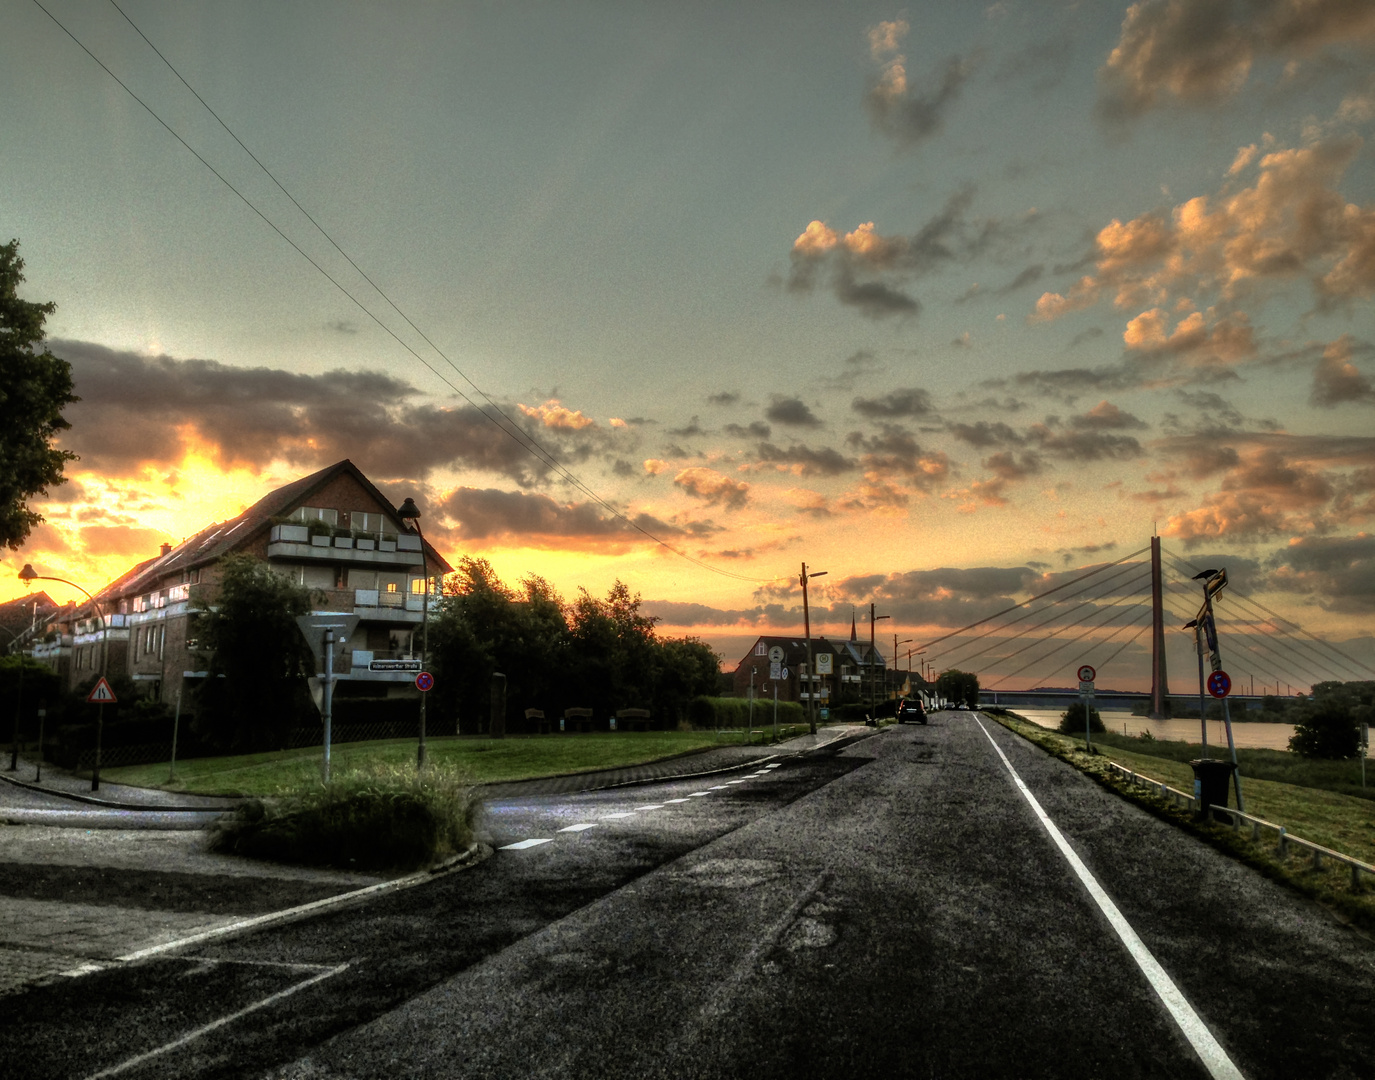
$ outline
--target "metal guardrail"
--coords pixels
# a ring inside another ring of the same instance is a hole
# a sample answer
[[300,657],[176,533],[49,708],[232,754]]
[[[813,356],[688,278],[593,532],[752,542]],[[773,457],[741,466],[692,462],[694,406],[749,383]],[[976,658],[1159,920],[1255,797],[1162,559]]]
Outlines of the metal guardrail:
[[[1226,813],[1230,818],[1234,831],[1240,831],[1243,822],[1251,823],[1251,840],[1259,842],[1262,829],[1273,830],[1277,836],[1277,851],[1281,859],[1287,858],[1291,844],[1311,852],[1314,870],[1322,869],[1324,858],[1349,866],[1351,874],[1351,886],[1353,893],[1361,890],[1360,877],[1362,873],[1375,876],[1375,866],[1329,848],[1293,835],[1285,827],[1229,807],[1213,804],[1208,807],[1209,811]],[[1166,784],[1109,761],[1109,767],[1125,775],[1132,785],[1141,784],[1154,789],[1178,805],[1181,798],[1190,809],[1195,806],[1195,798]]]

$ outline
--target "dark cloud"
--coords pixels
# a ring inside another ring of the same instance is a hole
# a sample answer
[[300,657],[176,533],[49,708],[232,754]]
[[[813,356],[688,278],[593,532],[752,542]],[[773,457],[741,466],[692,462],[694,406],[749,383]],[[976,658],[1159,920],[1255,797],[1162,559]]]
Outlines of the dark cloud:
[[1067,347],[1067,351],[1075,348],[1082,344],[1104,336],[1105,332],[1101,327],[1089,327],[1073,336]]
[[709,404],[720,406],[728,406],[739,402],[741,395],[735,392],[720,392],[709,396],[707,400]]
[[909,85],[901,57],[897,57],[871,85],[865,97],[865,104],[877,130],[895,139],[905,147],[911,147],[940,131],[945,113],[957,98],[961,89],[972,73],[974,65],[971,59],[952,56],[946,60],[934,77],[927,80],[923,90],[915,90]]
[[686,426],[674,429],[668,429],[667,434],[674,437],[684,438],[704,435],[708,433],[701,427],[698,416],[694,415]]
[[983,448],[999,445],[1022,445],[1027,439],[1003,422],[980,421],[972,424],[954,423],[948,424],[948,430],[957,438],[977,448]]
[[1040,280],[1045,272],[1045,267],[1041,265],[1034,265],[1026,268],[1005,285],[993,291],[991,295],[998,296],[1003,296]]
[[757,449],[757,459],[761,464],[774,466],[793,472],[799,476],[832,476],[855,470],[859,464],[852,458],[848,458],[831,447],[813,448],[798,443],[783,449],[771,443],[761,443]]
[[[967,624],[1016,603],[1014,597],[1040,576],[1028,567],[981,567],[977,568],[944,568],[842,578],[832,583],[831,592],[835,599],[858,605],[878,604],[879,614],[890,614],[894,625],[933,625],[951,627]],[[843,609],[833,601],[832,613],[842,613]],[[859,632],[867,638],[867,626],[862,625]]]
[[766,419],[785,426],[820,427],[823,422],[815,416],[809,407],[798,398],[775,395],[765,412]]
[[737,424],[728,424],[723,429],[727,434],[741,438],[768,439],[772,433],[771,426],[762,421],[753,421],[747,427]]
[[1352,361],[1355,349],[1353,339],[1348,336],[1344,336],[1325,348],[1323,357],[1314,368],[1310,403],[1326,408],[1332,408],[1342,404],[1375,404],[1375,387],[1368,376],[1358,369]]
[[685,534],[682,528],[646,514],[638,515],[629,520],[611,515],[601,506],[591,503],[561,503],[543,494],[460,487],[442,500],[438,509],[448,535],[455,542],[516,540],[527,546],[564,546],[571,540],[653,543],[635,525],[660,537]]
[[[892,476],[901,476],[908,483],[920,489],[929,490],[948,476],[950,469],[948,457],[943,452],[923,450],[909,430],[897,425],[885,424],[877,434],[852,433],[846,437],[846,444],[860,454],[860,466],[871,483]],[[871,497],[878,495],[877,490],[871,493]]]
[[1314,596],[1326,610],[1348,613],[1368,614],[1375,611],[1375,535],[1363,532],[1352,536],[1297,538],[1273,555],[1267,563],[1271,571],[1267,581],[1268,587]]
[[921,309],[920,302],[899,289],[877,281],[857,281],[849,270],[842,270],[835,276],[834,291],[841,303],[859,309],[862,314],[877,319],[895,315],[917,315]]
[[1073,40],[1068,35],[1032,43],[1007,55],[999,65],[994,76],[997,82],[1028,81],[1034,91],[1043,92],[1059,84],[1069,69],[1074,50]]
[[1058,431],[1042,423],[1029,428],[1028,437],[1043,452],[1058,458],[1081,462],[1101,460],[1118,460],[1143,457],[1144,451],[1140,443],[1133,437],[1110,434],[1096,430]]
[[71,363],[79,401],[67,411],[73,426],[63,444],[80,454],[86,467],[113,475],[134,475],[147,465],[162,466],[179,462],[191,449],[203,453],[221,467],[263,468],[277,459],[299,467],[318,467],[348,456],[371,476],[420,478],[437,468],[465,467],[502,475],[527,488],[545,481],[551,466],[501,429],[512,428],[525,440],[535,439],[560,461],[580,461],[605,448],[608,436],[598,429],[552,430],[511,408],[500,429],[488,414],[471,405],[448,407],[418,402],[421,393],[409,383],[383,372],[334,370],[313,376],[266,368],[239,368],[212,360],[145,357],[84,342],[60,341],[52,348]]
[[857,398],[853,400],[851,406],[854,411],[864,416],[879,419],[893,419],[926,416],[933,412],[929,393],[925,389],[915,388],[897,388],[878,398]]
[[341,319],[328,322],[325,328],[347,335],[356,335],[359,331],[359,327],[357,323],[351,320]]
[[1070,417],[1071,426],[1082,429],[1099,430],[1138,430],[1147,428],[1147,424],[1132,414],[1124,412],[1116,405],[1104,400],[1087,413]]

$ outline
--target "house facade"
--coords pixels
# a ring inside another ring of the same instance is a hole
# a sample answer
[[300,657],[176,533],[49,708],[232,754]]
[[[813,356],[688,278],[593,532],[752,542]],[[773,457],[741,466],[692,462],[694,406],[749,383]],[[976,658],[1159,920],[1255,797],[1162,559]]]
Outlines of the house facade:
[[32,654],[64,676],[70,689],[98,674],[104,662],[109,673],[128,675],[150,698],[171,705],[180,691],[206,676],[206,658],[197,645],[198,608],[215,602],[221,558],[242,553],[262,560],[275,572],[311,590],[314,611],[355,613],[360,620],[336,661],[336,671],[356,690],[372,696],[412,694],[427,581],[432,604],[451,565],[398,516],[397,510],[351,461],[344,460],[274,491],[235,518],[210,525],[178,546],[164,545],[159,555],[140,563],[96,594],[97,604],[78,605],[55,618],[46,640],[35,645]]
[[748,697],[752,684],[755,697],[772,700],[777,685],[779,701],[809,702],[813,697],[824,706],[869,700],[872,691],[882,697],[887,697],[885,663],[880,653],[864,641],[835,642],[824,637],[814,638],[811,642],[814,671],[808,671],[806,640],[799,636],[760,636],[734,670],[733,689],[737,696]]

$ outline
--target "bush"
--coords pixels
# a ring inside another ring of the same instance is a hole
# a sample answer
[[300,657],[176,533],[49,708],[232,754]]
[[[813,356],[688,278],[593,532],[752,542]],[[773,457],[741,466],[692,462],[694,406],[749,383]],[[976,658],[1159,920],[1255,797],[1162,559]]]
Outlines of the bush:
[[[694,726],[699,728],[742,729],[750,724],[750,701],[746,698],[715,698],[700,696],[693,700],[689,708],[689,715]],[[807,721],[805,710],[800,703],[779,701],[777,708],[779,724],[801,724]],[[774,706],[772,699],[757,697],[754,703],[753,726],[757,728],[773,724]]]
[[1298,720],[1289,742],[1289,750],[1307,758],[1346,759],[1357,756],[1359,745],[1359,730],[1351,706],[1344,701],[1331,698],[1317,702],[1309,716]]
[[211,829],[210,850],[276,861],[364,870],[413,869],[434,863],[465,849],[472,842],[474,821],[479,805],[461,771],[449,766],[431,765],[419,773],[412,767],[375,764],[342,772],[327,783],[316,781],[299,790],[268,799],[251,799]]
[[[1084,732],[1085,728],[1084,704],[1080,701],[1071,705],[1062,716],[1058,730],[1063,733],[1076,735]],[[1092,708],[1089,717],[1090,730],[1094,733],[1106,732],[1106,728],[1097,710]]]

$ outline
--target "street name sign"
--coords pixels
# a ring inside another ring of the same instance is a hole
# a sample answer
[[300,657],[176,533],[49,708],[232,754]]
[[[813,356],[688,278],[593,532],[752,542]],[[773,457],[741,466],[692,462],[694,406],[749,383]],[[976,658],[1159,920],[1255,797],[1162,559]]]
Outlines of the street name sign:
[[421,672],[421,662],[417,659],[383,659],[381,660],[372,660],[369,664],[369,670],[375,672]]

